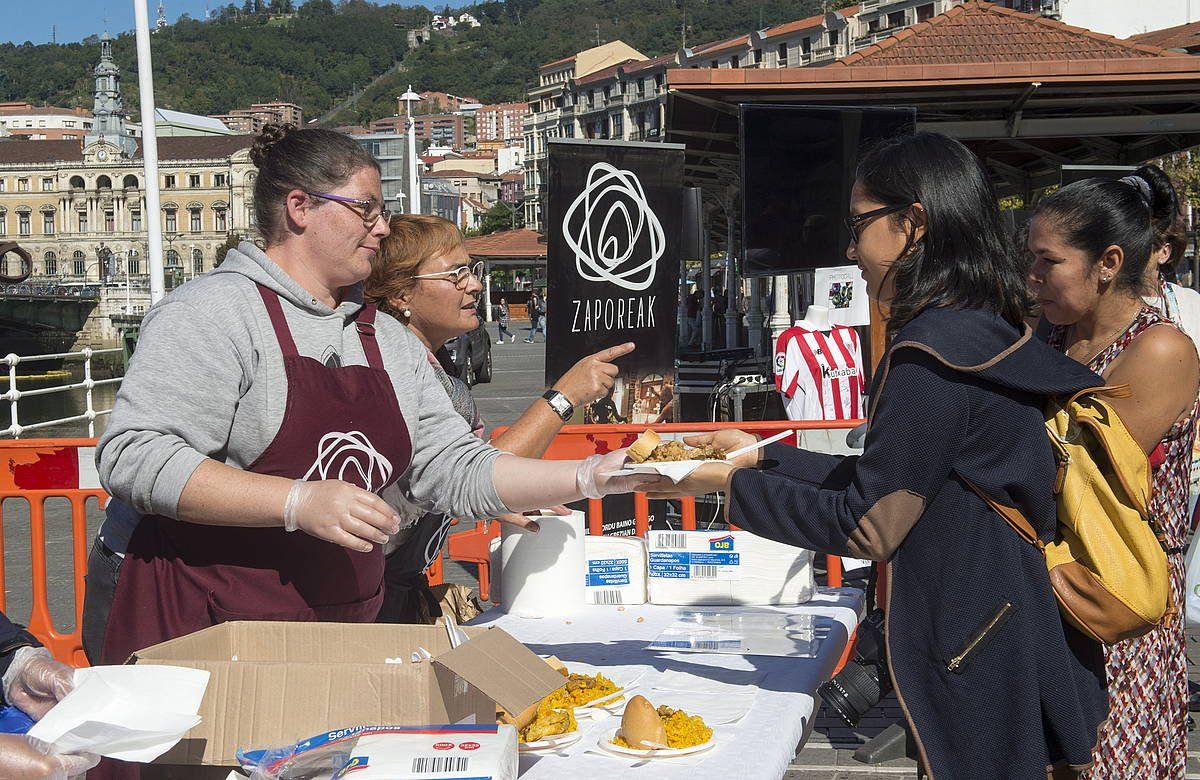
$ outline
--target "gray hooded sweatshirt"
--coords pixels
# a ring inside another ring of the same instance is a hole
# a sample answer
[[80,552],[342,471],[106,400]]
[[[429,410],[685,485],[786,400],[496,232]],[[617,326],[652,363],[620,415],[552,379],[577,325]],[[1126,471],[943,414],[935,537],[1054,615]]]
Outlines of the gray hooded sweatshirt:
[[[330,366],[367,364],[353,319],[363,304],[362,285],[351,287],[334,310],[306,292],[255,245],[244,241],[216,270],[177,289],[147,312],[133,359],[118,392],[108,428],[98,444],[96,458],[102,484],[114,498],[101,535],[110,548],[122,553],[141,513],[176,517],[179,497],[191,474],[207,457],[241,469],[252,463],[276,436],[287,401],[287,386],[281,350],[255,282],[277,292],[299,353]],[[465,519],[492,517],[509,512],[495,490],[491,472],[499,451],[481,442],[454,408],[427,360],[425,346],[399,322],[381,313],[376,322],[377,340],[413,445],[412,464],[385,497],[409,516],[414,509],[443,512]]]

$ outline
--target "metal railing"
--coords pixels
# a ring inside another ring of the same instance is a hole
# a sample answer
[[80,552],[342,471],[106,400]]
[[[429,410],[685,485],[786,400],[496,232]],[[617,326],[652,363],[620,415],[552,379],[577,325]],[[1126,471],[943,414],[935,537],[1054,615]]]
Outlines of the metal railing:
[[[8,401],[10,408],[10,426],[0,430],[0,437],[20,438],[22,433],[67,423],[88,421],[88,437],[95,437],[95,419],[110,414],[112,409],[96,411],[93,404],[93,391],[95,387],[120,383],[124,377],[96,380],[92,378],[92,356],[106,354],[121,354],[124,350],[120,348],[98,349],[85,348],[81,351],[36,355],[24,357],[11,353],[5,356],[2,362],[8,366],[8,390],[0,396],[0,401]],[[21,391],[18,385],[17,365],[37,362],[54,361],[76,357],[83,357],[83,381]],[[19,422],[18,402],[21,398],[47,395],[84,390],[85,411],[81,414],[23,425]]]
[[49,297],[100,298],[100,284],[71,285],[52,283],[26,283],[11,284],[0,286],[0,295],[18,297]]

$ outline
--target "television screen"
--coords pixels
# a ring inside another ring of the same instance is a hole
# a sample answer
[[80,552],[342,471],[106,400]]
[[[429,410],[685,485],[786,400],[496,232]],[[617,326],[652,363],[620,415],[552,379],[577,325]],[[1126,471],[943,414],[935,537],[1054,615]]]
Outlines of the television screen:
[[844,224],[858,159],[876,140],[914,131],[915,108],[857,108],[746,104],[740,107],[740,145],[742,157],[742,197],[746,276],[768,276],[848,264],[845,253],[850,238]]

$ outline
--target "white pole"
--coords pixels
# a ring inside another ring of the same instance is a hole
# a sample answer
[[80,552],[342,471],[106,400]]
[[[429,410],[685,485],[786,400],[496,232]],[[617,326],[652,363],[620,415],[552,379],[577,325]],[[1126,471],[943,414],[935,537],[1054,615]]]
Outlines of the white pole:
[[140,110],[142,122],[142,148],[146,189],[146,225],[148,233],[148,255],[151,290],[151,305],[157,303],[165,294],[160,195],[158,175],[158,154],[155,121],[155,111],[148,16],[146,0],[132,0],[134,5],[139,82]]
[[[408,116],[408,214],[421,214],[421,184],[416,178],[416,123],[413,119],[413,101],[404,101],[404,111]],[[412,93],[413,87],[409,86],[408,91]]]

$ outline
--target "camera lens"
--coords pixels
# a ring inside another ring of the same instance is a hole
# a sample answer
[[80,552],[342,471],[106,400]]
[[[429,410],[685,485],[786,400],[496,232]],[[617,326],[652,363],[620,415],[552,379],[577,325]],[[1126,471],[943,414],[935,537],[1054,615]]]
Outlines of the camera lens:
[[845,666],[842,671],[820,686],[819,692],[824,701],[851,727],[856,726],[861,719],[879,700],[883,692],[883,686],[877,670],[872,665],[865,665],[857,661],[852,661]]

